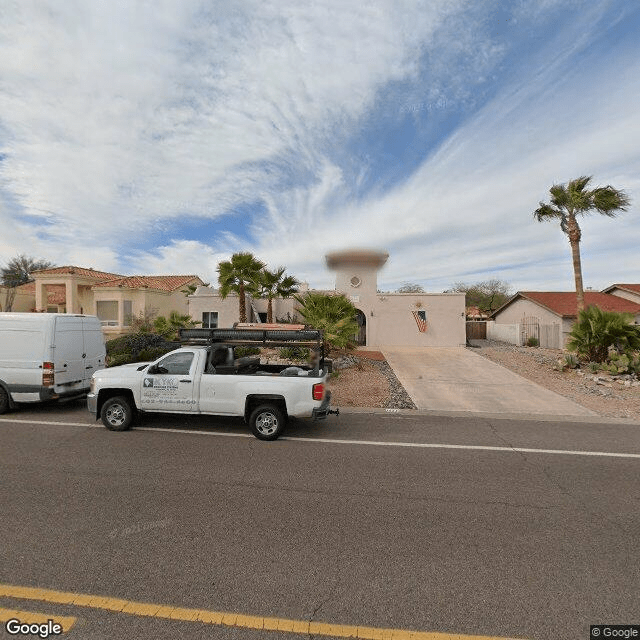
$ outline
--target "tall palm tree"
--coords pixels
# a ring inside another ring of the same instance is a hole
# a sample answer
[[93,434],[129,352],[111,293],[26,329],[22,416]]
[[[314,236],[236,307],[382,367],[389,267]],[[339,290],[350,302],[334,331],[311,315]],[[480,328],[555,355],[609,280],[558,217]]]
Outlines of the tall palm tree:
[[580,251],[581,230],[576,217],[580,215],[586,215],[594,211],[609,217],[615,217],[618,212],[627,210],[630,200],[626,193],[611,186],[599,187],[590,190],[586,189],[593,176],[582,176],[567,183],[553,185],[550,189],[551,197],[550,204],[539,202],[540,206],[533,214],[534,218],[540,222],[548,220],[559,220],[561,229],[568,237],[571,247],[577,299],[577,312],[584,310],[584,295]]
[[272,302],[274,297],[287,298],[298,292],[298,287],[300,283],[295,277],[289,275],[285,277],[285,267],[279,267],[276,271],[270,271],[266,268],[261,272],[259,282],[261,289],[261,297],[268,299],[267,312],[267,323],[273,323],[273,307]]
[[220,296],[224,299],[232,292],[237,293],[239,298],[239,321],[244,323],[247,319],[245,294],[249,293],[256,295],[260,289],[259,282],[260,272],[265,268],[265,264],[250,253],[236,253],[232,255],[231,260],[219,263],[217,270]]

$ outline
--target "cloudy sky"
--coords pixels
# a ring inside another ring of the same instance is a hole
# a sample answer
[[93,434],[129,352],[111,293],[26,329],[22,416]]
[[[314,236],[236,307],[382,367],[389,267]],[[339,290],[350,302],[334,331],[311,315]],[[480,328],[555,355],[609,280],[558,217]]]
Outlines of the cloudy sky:
[[615,282],[640,282],[640,4],[635,0],[376,0],[366,4],[341,0],[154,0],[95,2],[88,0],[30,0],[5,4],[0,20],[0,264],[19,254],[120,273],[194,273],[215,283],[217,262],[244,250],[321,288],[334,284],[323,262],[326,251],[352,247],[381,248],[391,254],[378,286],[389,291],[408,281],[422,284],[429,291],[442,291],[456,282],[501,278],[517,289],[571,290],[573,279],[568,243],[557,225],[536,223],[531,215],[552,184],[591,174],[595,185],[611,184],[628,192],[633,206],[616,220],[594,216],[584,219],[582,249],[585,284],[599,289]]

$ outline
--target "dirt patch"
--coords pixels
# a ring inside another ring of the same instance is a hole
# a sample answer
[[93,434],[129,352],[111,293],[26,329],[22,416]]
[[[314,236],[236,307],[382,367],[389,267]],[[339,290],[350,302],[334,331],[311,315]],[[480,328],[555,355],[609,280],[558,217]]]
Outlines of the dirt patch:
[[512,371],[593,411],[602,416],[622,418],[640,419],[640,386],[625,386],[623,381],[607,380],[593,381],[590,372],[579,370],[556,371],[554,367],[559,359],[563,358],[566,353],[560,350],[524,347],[491,341],[477,341],[472,342],[480,348],[473,348],[474,352]]

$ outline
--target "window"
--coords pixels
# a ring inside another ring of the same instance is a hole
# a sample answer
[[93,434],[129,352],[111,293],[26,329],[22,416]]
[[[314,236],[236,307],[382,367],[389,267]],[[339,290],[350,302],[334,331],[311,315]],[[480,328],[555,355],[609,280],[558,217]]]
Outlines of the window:
[[133,315],[132,310],[132,300],[123,300],[123,326],[131,326],[131,320]]
[[218,312],[202,312],[202,328],[218,328]]
[[118,303],[115,299],[110,301],[96,301],[96,314],[101,321],[102,326],[118,326]]
[[168,374],[181,375],[189,375],[191,364],[193,360],[194,356],[193,352],[182,352],[178,353],[172,354],[163,359],[158,362],[158,367],[161,367],[166,370]]

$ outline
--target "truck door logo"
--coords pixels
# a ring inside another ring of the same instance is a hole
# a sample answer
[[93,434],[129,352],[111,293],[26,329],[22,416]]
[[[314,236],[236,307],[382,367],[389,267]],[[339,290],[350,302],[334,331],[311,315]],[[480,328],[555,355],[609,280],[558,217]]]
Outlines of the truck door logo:
[[144,387],[153,387],[154,385],[154,379],[152,378],[145,378],[144,381]]

